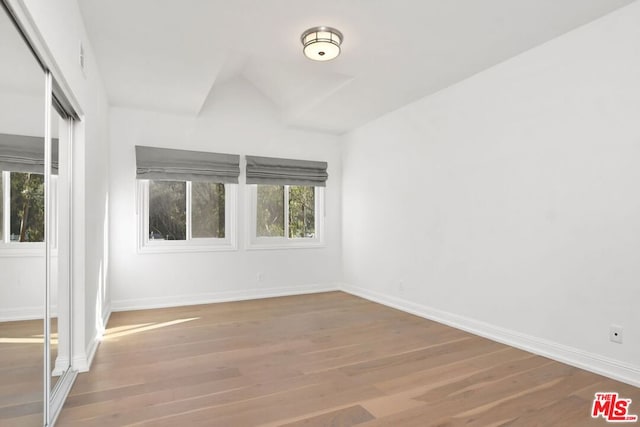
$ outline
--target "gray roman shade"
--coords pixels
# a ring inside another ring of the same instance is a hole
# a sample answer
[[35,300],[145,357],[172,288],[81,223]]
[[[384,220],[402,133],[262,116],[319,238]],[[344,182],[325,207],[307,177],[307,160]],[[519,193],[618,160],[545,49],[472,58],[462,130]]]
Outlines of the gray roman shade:
[[214,153],[140,146],[136,146],[137,179],[204,181],[227,183],[237,183],[240,172],[239,165],[239,155]]
[[[35,173],[44,174],[44,138],[18,135],[4,134],[0,134],[0,170],[15,172]],[[52,139],[52,173],[57,174],[58,170],[58,139]]]
[[327,170],[327,163],[320,161],[312,161],[288,159],[264,157],[252,156],[246,156],[246,184],[294,185],[317,186],[324,187],[328,177]]

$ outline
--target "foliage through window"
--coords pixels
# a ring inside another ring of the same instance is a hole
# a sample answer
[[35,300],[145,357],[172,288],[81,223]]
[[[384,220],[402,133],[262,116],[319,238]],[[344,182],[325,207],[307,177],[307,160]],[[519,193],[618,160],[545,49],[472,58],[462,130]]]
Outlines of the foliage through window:
[[0,170],[0,242],[4,242],[4,191],[3,178],[3,174]]
[[224,184],[207,182],[192,182],[192,207],[191,211],[192,223],[192,238],[225,238],[225,188]]
[[283,237],[285,232],[284,217],[284,186],[270,185],[258,185],[257,190],[257,236],[262,237]]
[[149,240],[186,240],[186,182],[162,181],[149,181]]
[[289,238],[311,238],[315,237],[315,188],[308,186],[289,186]]
[[314,239],[318,237],[316,217],[317,204],[316,197],[316,187],[310,186],[300,186],[256,185],[255,212],[255,237],[260,238],[305,239]]
[[32,173],[12,172],[2,172],[0,182],[0,241],[7,242],[44,242],[44,175]]
[[147,242],[157,245],[164,241],[175,241],[185,244],[192,243],[197,245],[206,244],[212,244],[216,246],[231,245],[229,230],[230,212],[228,212],[230,195],[228,187],[221,183],[181,181],[150,180],[141,182],[141,191],[146,191],[147,201],[143,208],[146,221],[141,224],[144,235],[143,245]]

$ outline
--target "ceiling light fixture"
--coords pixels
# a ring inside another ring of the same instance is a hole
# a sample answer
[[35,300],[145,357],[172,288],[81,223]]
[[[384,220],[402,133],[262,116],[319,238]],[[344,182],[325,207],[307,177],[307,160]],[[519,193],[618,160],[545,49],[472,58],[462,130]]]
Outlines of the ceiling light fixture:
[[319,26],[308,29],[301,35],[301,41],[303,45],[303,52],[306,57],[312,60],[319,61],[326,61],[336,58],[340,53],[340,46],[343,40],[343,36],[341,32],[333,28],[324,26]]

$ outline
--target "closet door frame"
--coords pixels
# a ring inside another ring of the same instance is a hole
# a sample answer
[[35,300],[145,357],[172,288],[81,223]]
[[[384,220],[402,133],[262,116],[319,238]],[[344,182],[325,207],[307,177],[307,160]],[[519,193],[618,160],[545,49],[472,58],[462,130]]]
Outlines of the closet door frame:
[[[44,355],[44,426],[52,425],[60,412],[77,374],[72,366],[73,354],[73,272],[73,154],[73,148],[75,121],[72,113],[64,109],[63,105],[57,100],[53,90],[55,82],[51,73],[47,71],[45,77],[45,210],[45,301],[44,334],[45,338]],[[52,285],[54,279],[57,283],[58,311],[58,321],[57,325],[58,341],[57,358],[64,354],[66,360],[65,367],[54,387],[51,387],[51,379],[55,370],[51,363],[51,347],[52,333],[51,329]],[[59,127],[58,143],[59,161],[58,194],[53,198],[51,181],[53,136],[51,132],[54,116],[53,109],[60,116]],[[66,233],[61,233],[62,219],[66,219]],[[59,263],[55,280],[52,270],[54,263]],[[57,226],[55,239],[50,231]],[[61,352],[61,342],[65,342],[66,349]],[[58,255],[54,256],[54,244]],[[62,200],[66,202],[65,207],[61,206]],[[61,304],[61,294],[65,301]],[[56,210],[57,220],[53,218]],[[63,331],[61,324],[66,326]],[[64,190],[66,194],[61,194]],[[64,270],[65,274],[60,273]]]

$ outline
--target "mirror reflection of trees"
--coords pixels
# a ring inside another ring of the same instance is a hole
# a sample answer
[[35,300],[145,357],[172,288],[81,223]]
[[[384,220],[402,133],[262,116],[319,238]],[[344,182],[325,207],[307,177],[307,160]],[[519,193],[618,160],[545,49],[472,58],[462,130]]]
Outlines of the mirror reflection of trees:
[[10,172],[10,240],[21,242],[40,242],[44,241],[44,175],[31,173]]
[[1,170],[0,171],[0,242],[4,242],[4,210],[3,212],[4,206],[4,195],[3,174]]

